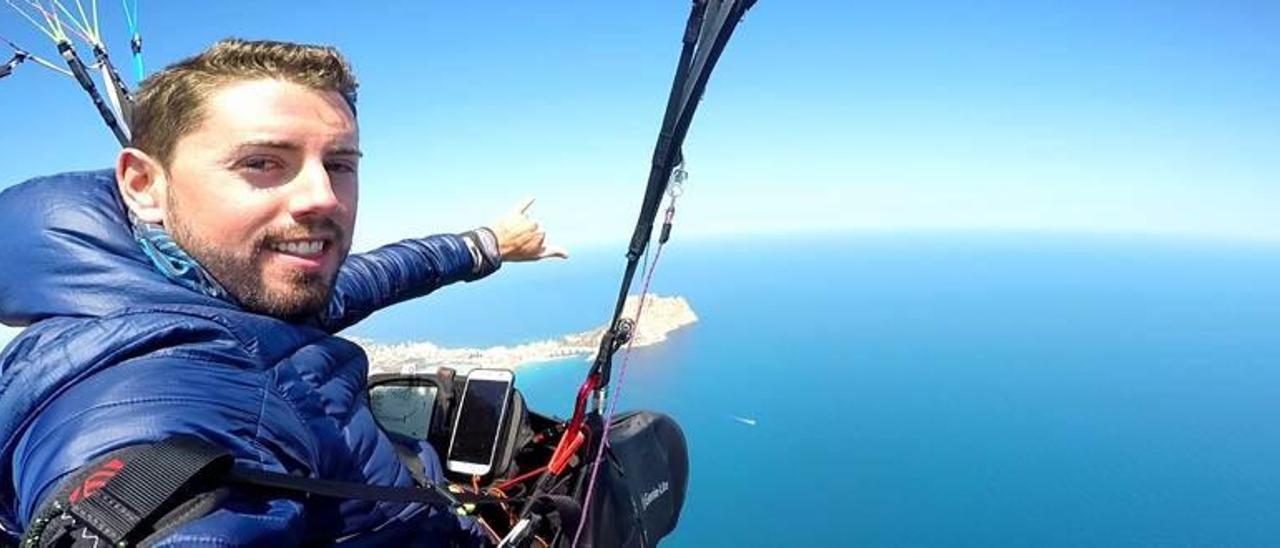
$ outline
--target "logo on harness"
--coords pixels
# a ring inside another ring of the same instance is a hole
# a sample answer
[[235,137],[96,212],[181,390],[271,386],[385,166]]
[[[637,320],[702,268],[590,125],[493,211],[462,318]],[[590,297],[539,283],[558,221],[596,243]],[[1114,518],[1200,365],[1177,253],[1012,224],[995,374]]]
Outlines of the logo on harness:
[[70,494],[69,499],[70,503],[74,504],[87,497],[91,496],[99,490],[120,471],[124,464],[120,459],[112,459],[97,468]]
[[668,492],[669,488],[669,484],[667,481],[663,481],[655,488],[641,497],[642,507],[642,511],[646,511],[649,505],[664,494]]

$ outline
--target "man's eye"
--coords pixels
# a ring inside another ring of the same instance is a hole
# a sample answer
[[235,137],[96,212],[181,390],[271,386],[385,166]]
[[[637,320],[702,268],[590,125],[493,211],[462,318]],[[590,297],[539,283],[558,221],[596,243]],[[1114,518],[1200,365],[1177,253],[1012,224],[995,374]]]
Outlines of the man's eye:
[[354,164],[350,162],[327,162],[325,165],[326,170],[332,173],[337,173],[348,174],[357,172]]
[[275,168],[279,167],[279,163],[269,158],[256,157],[253,157],[240,161],[240,167],[252,171],[265,172]]

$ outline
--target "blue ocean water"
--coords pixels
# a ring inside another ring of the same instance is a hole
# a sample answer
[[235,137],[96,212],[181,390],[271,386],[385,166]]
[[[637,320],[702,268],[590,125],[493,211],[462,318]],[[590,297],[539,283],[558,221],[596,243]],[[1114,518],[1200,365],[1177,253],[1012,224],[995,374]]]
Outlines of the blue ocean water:
[[[689,438],[692,471],[685,513],[666,546],[893,545],[1279,545],[1280,525],[1280,248],[1277,244],[1088,236],[917,233],[686,242],[667,248],[653,290],[687,297],[701,320],[663,345],[636,351],[623,389],[622,407],[660,409],[678,418]],[[386,341],[426,339],[449,345],[484,345],[536,340],[601,324],[608,315],[622,264],[621,252],[586,254],[561,265],[510,265],[501,276],[387,310],[348,333]],[[587,363],[566,360],[521,369],[519,383],[538,410],[565,413]],[[756,427],[737,422],[734,416],[757,419]]]

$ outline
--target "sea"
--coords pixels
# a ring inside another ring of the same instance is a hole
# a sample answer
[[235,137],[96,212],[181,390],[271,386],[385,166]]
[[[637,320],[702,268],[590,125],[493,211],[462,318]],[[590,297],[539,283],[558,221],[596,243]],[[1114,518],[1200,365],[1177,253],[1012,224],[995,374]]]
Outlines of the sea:
[[[674,238],[661,257],[650,291],[686,297],[700,320],[660,345],[637,350],[614,367],[621,409],[655,409],[675,417],[688,437],[691,465],[688,496],[679,525],[662,546],[939,546],[1280,545],[1280,243],[1115,235],[902,232],[751,237],[688,241]],[[385,342],[427,340],[447,346],[507,345],[550,338],[603,324],[612,310],[624,261],[622,247],[579,251],[566,262],[507,265],[491,279],[448,287],[430,296],[383,311],[346,333]],[[588,364],[579,358],[519,368],[517,383],[534,409],[565,416]]]

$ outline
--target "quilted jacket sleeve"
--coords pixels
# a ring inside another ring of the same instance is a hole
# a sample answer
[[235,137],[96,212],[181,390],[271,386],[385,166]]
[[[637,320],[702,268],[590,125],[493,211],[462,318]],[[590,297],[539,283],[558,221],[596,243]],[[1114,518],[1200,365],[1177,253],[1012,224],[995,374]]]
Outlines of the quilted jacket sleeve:
[[425,295],[441,287],[459,281],[472,281],[491,273],[491,269],[478,269],[472,253],[461,235],[442,234],[418,239],[410,239],[381,247],[373,251],[349,256],[337,276],[330,304],[319,319],[320,326],[329,333],[335,333],[358,322],[377,310],[410,299]]
[[[74,473],[93,460],[124,447],[155,442],[177,434],[195,435],[230,450],[240,465],[277,471],[304,470],[315,457],[307,454],[315,444],[305,436],[295,412],[263,387],[271,384],[270,371],[249,372],[231,367],[212,367],[206,361],[164,358],[123,362],[78,383],[50,403],[31,424],[16,448],[13,462],[22,523],[28,522],[40,502]],[[302,505],[288,499],[233,500],[179,532],[178,541],[222,545],[295,545],[301,541],[307,529]]]

